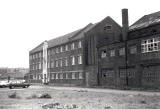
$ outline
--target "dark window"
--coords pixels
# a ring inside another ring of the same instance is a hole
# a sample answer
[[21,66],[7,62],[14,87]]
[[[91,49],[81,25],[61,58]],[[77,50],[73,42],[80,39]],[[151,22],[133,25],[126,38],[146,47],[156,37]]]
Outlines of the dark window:
[[110,25],[106,25],[104,28],[104,30],[111,30],[112,28],[112,26]]

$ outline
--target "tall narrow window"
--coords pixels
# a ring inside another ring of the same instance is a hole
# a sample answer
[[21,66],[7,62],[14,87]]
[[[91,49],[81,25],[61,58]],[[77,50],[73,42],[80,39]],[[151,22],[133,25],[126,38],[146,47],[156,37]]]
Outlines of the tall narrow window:
[[65,51],[68,51],[68,45],[65,45]]
[[57,68],[58,66],[58,60],[55,60],[55,64]]
[[78,64],[82,64],[82,55],[78,55]]
[[62,67],[62,59],[59,59],[60,67]]
[[64,65],[67,66],[68,66],[68,62],[67,58],[68,57],[64,58]]
[[72,72],[72,79],[75,79],[75,72]]
[[54,61],[51,61],[51,68],[54,68]]
[[71,56],[71,65],[75,65],[75,57],[73,56]]
[[82,46],[82,42],[80,40],[78,43],[78,48],[81,48]]
[[63,52],[63,46],[60,47],[60,52]]
[[74,50],[75,48],[75,46],[74,41],[71,45],[71,50]]
[[59,48],[57,46],[56,51],[56,53],[59,53]]
[[41,61],[39,64],[39,69],[41,69]]

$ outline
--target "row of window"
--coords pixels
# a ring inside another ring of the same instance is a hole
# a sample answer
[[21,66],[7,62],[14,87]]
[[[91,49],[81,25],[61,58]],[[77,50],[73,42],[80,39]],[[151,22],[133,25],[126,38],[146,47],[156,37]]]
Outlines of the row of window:
[[[141,52],[144,53],[158,51],[160,50],[160,37],[156,37],[154,38],[146,39],[141,41]],[[129,49],[129,53],[132,54],[136,54],[137,52],[137,47],[135,44],[134,46],[130,46]],[[119,48],[118,51],[119,56],[125,55],[125,48],[123,47],[121,48]],[[101,58],[105,58],[107,56],[107,50],[102,50],[101,53]],[[109,52],[109,56],[111,57],[115,56],[115,49],[110,50],[108,52]]]
[[[72,42],[69,48],[69,45],[67,44],[63,46],[58,47],[53,49],[48,49],[48,53],[46,54],[50,55],[63,52],[71,50],[76,50],[74,49],[78,48],[82,48],[82,41],[78,41],[78,43]],[[37,53],[30,55],[30,59],[34,59],[43,57],[43,52],[38,52],[40,53]],[[77,44],[77,47],[76,46],[75,44]]]
[[[49,64],[47,65],[49,69],[50,68],[59,67],[68,66],[69,62],[69,58],[65,57],[65,58],[56,59],[47,63]],[[72,56],[70,57],[71,61],[71,65],[76,65],[76,61],[77,59],[77,64],[80,64],[78,65],[82,64],[82,55],[77,55],[79,56]],[[35,64],[33,63],[34,64],[30,65],[30,69],[33,70],[37,70],[42,68],[42,63],[40,62]]]
[[[51,61],[49,65],[48,63],[48,68],[52,67],[51,68],[57,67],[68,66],[69,58],[65,57],[66,58],[55,59],[55,61]],[[82,55],[77,55],[79,56],[70,56],[71,65],[76,65],[76,58],[77,60],[77,64],[82,64]]]
[[[102,78],[114,77],[114,70],[102,70]],[[128,77],[130,78],[135,77],[135,73],[134,69],[130,69],[132,68],[128,69]],[[121,70],[120,69],[119,76],[121,78],[122,78],[126,77],[126,73],[125,69]]]
[[[133,46],[129,47],[129,53],[132,54],[136,54],[137,52],[137,47],[136,46]],[[121,56],[125,55],[125,48],[123,47],[119,49],[118,48],[118,52],[119,56]],[[116,50],[114,49],[108,51],[110,57],[112,57],[116,56]],[[101,53],[101,58],[103,58],[107,57],[107,50],[102,50]]]
[[51,79],[83,79],[83,73],[81,72],[70,72],[68,73],[52,73],[51,75]]
[[[65,73],[51,73],[51,77],[49,78],[54,79],[83,79],[83,73],[81,72],[69,72]],[[35,75],[30,75],[30,79],[39,80],[41,80],[43,78],[42,75],[43,74],[39,74]]]
[[[59,53],[71,50],[75,50],[76,49],[76,45],[75,44],[77,43],[73,42],[72,42],[70,46],[70,50],[69,48],[69,45],[68,44],[63,46],[57,47],[58,48],[48,50],[48,55]],[[77,48],[82,48],[82,42],[80,41],[78,41]]]

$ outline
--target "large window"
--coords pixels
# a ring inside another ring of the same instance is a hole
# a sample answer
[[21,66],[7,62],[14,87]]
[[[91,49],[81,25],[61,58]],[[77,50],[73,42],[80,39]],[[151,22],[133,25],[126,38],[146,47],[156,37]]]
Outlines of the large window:
[[150,52],[159,51],[160,49],[160,37],[156,37],[158,38],[154,38],[143,40],[142,39],[141,46],[141,52],[143,53]]

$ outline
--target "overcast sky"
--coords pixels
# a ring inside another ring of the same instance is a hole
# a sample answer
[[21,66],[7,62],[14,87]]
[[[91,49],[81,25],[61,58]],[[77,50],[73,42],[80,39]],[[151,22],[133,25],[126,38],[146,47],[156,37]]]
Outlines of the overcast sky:
[[53,38],[57,37],[81,28],[85,26],[90,22],[95,23],[100,21],[108,16],[112,17],[115,21],[121,25],[121,8],[128,8],[129,12],[129,23],[130,25],[144,15],[159,11],[160,11],[160,5],[158,1],[154,0],[114,0],[0,0],[0,52],[0,67],[29,67],[29,51],[45,40],[49,40]]

